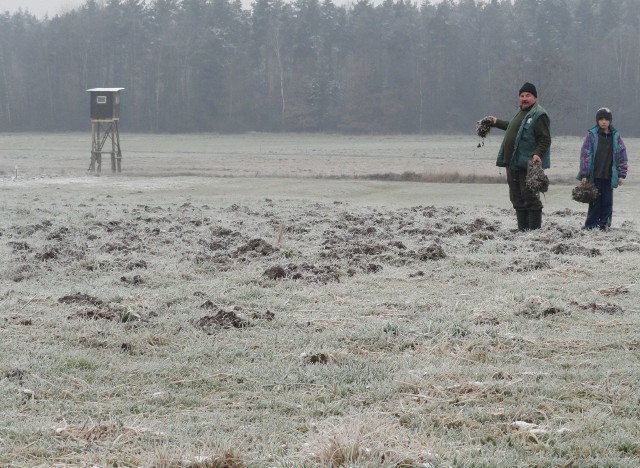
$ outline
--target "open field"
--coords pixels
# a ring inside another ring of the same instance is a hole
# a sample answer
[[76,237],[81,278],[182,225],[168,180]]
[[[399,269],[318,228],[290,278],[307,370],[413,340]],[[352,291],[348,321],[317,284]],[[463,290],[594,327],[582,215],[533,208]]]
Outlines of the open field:
[[[466,175],[496,176],[501,174],[494,164],[502,133],[494,129],[486,140],[485,146],[477,148],[480,138],[455,135],[435,136],[358,136],[302,134],[188,135],[137,135],[121,134],[124,170],[127,175],[165,176],[188,175],[208,176],[287,177],[344,177],[374,174],[413,172],[440,174],[458,171]],[[16,165],[23,177],[84,176],[89,164],[91,145],[91,131],[87,133],[49,134],[0,134],[0,177],[14,177]],[[577,137],[555,137],[553,141],[553,167],[549,176],[571,178],[575,176],[579,150],[582,139]],[[630,154],[637,154],[640,149],[640,139],[627,139]]]
[[556,138],[550,179],[555,180],[546,196],[542,231],[518,234],[505,184],[401,182],[382,181],[387,174],[415,173],[427,180],[501,177],[494,163],[499,137],[490,137],[482,148],[470,137],[359,137],[308,135],[122,135],[123,174],[88,175],[90,134],[0,135],[0,465],[15,467],[260,467],[637,466],[640,455],[640,289],[639,185],[633,178],[640,140],[629,139],[630,182],[615,192],[613,230],[606,232],[581,231],[587,208],[570,197],[581,137]]

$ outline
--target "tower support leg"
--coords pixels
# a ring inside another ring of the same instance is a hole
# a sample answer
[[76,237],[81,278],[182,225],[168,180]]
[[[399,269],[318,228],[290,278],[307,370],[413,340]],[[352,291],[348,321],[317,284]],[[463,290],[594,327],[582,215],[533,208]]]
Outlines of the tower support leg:
[[[102,153],[110,153],[111,159],[111,171],[115,173],[121,172],[121,164],[122,154],[120,146],[119,134],[117,120],[109,121],[109,125],[103,133],[101,130],[101,121],[92,121],[92,148],[90,165],[88,171],[98,174],[101,172],[102,158]],[[111,151],[102,151],[107,139],[111,139]]]

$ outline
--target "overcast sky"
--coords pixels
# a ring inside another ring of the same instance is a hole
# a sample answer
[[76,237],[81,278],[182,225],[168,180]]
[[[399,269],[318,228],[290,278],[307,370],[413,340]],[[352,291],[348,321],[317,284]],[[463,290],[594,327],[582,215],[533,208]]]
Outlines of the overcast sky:
[[[85,3],[85,0],[0,0],[0,13],[7,11],[14,13],[20,8],[27,10],[41,19],[47,13],[50,17],[64,13]],[[334,4],[347,4],[350,0],[334,0]],[[252,0],[243,0],[243,5],[250,5]],[[381,0],[373,0],[373,4],[379,4]],[[432,5],[442,0],[431,0]],[[351,0],[350,3],[354,3],[358,0]]]
[[33,14],[40,18],[44,16],[47,13],[52,16],[66,12],[85,3],[85,0],[0,0],[0,12],[8,11],[12,13],[17,11],[19,8],[30,11]]

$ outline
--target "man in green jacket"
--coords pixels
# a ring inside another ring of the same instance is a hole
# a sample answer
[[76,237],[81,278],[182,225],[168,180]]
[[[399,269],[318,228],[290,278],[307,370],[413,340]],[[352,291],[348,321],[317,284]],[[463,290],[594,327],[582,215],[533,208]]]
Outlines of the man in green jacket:
[[494,127],[506,131],[498,155],[496,165],[506,168],[510,197],[513,206],[516,211],[518,227],[520,231],[540,229],[542,221],[542,210],[543,206],[538,192],[533,191],[526,186],[527,167],[529,162],[540,165],[545,169],[550,167],[550,147],[551,143],[550,128],[550,121],[545,109],[537,103],[537,91],[534,85],[528,82],[519,89],[519,109],[509,121],[498,119],[494,116],[490,116]]

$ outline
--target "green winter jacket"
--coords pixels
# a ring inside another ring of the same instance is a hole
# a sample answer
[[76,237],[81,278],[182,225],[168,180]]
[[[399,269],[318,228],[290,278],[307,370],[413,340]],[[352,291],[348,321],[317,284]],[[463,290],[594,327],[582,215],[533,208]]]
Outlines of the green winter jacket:
[[[521,123],[515,138],[513,153],[508,164],[509,169],[526,169],[528,164],[533,154],[541,154],[542,166],[545,169],[550,167],[550,148],[551,138],[546,130],[538,142],[536,139],[534,130],[539,119],[543,116],[548,116],[546,110],[536,102],[527,113]],[[504,155],[504,140],[498,154],[496,165],[500,167],[507,167]],[[509,126],[520,111],[517,111],[509,122],[497,120],[495,126],[509,132]],[[548,127],[544,126],[545,131]]]

